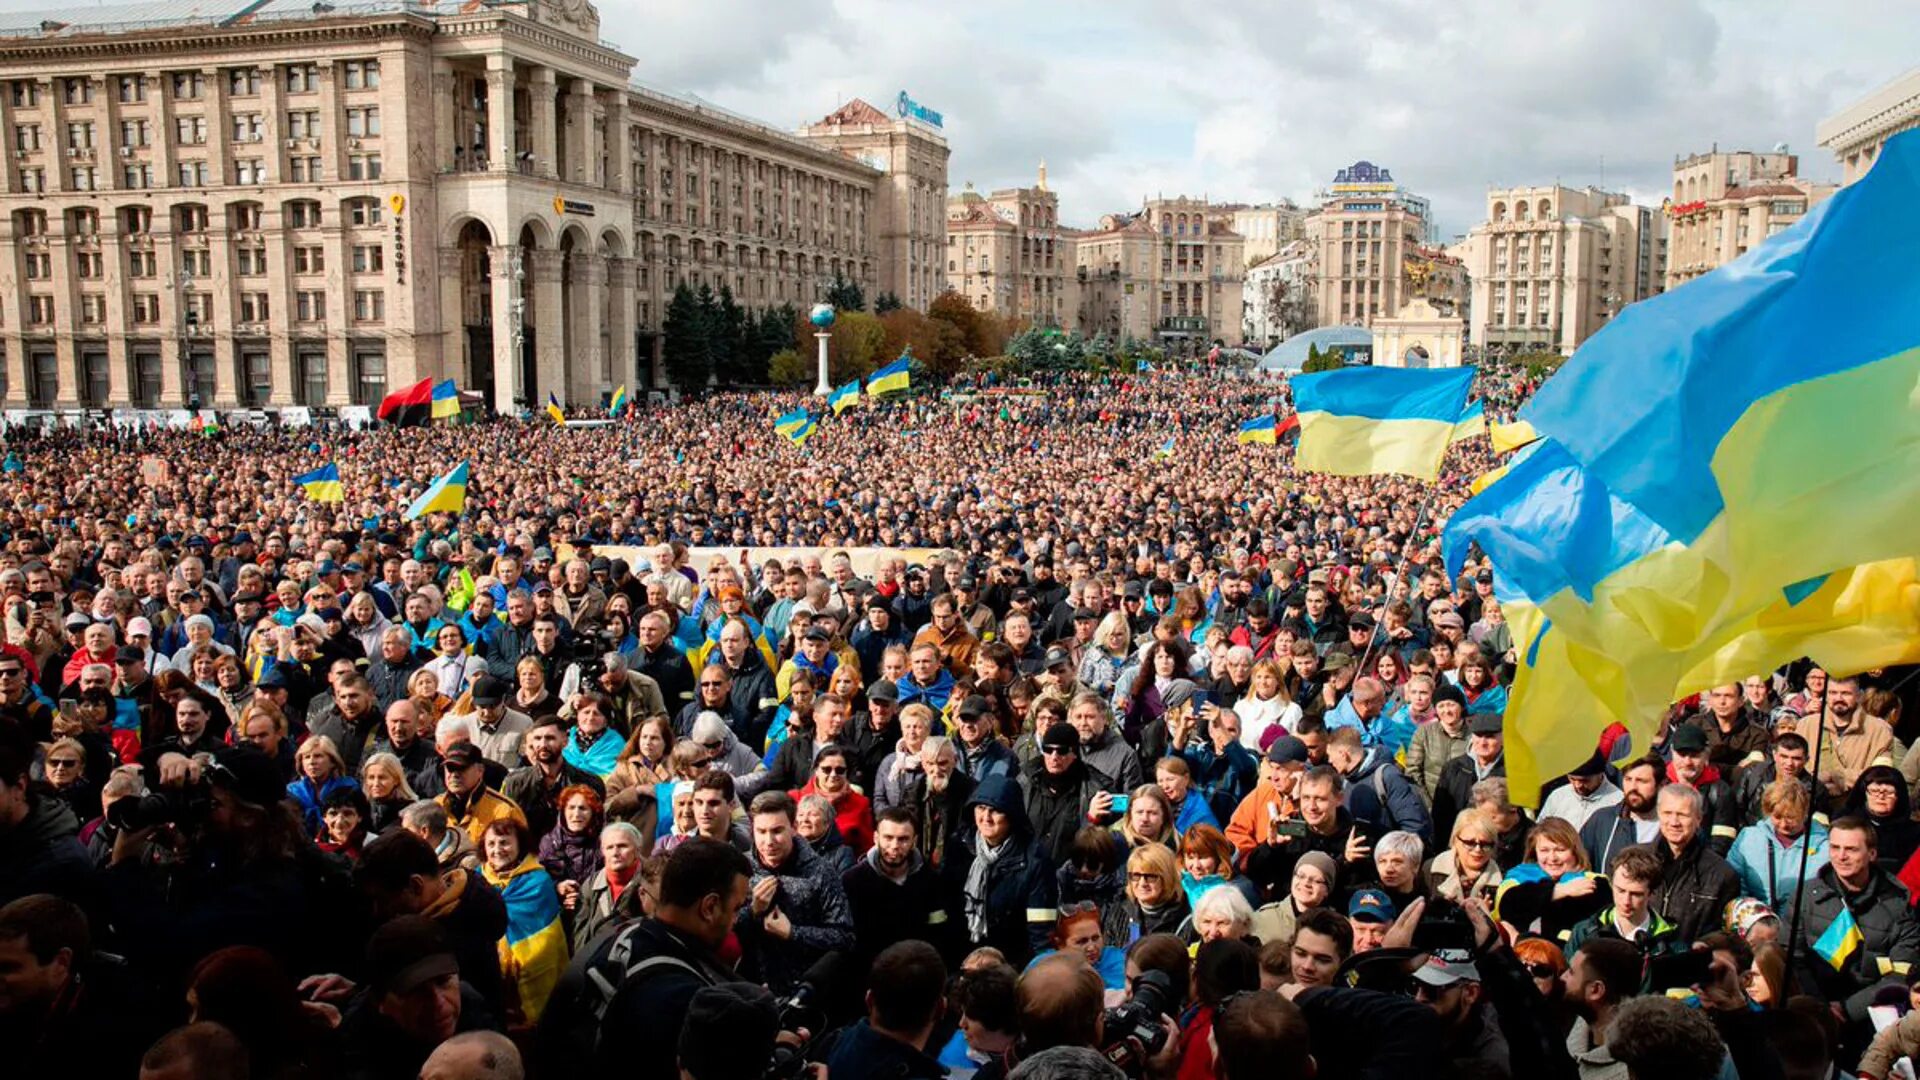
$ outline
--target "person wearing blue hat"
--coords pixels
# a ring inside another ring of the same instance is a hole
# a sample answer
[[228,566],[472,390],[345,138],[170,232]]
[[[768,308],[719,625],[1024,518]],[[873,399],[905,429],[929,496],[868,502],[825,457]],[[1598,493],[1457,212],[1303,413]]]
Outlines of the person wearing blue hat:
[[1348,901],[1347,914],[1353,929],[1353,953],[1357,954],[1381,947],[1386,933],[1399,914],[1396,906],[1386,893],[1378,889],[1369,888],[1356,891]]

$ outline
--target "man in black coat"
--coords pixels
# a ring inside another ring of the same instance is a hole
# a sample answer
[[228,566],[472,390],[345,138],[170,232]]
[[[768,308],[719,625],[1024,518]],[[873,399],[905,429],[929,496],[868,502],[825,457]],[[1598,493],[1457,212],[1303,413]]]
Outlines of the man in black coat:
[[948,913],[961,949],[993,945],[1017,968],[1023,968],[1035,953],[1046,948],[1057,917],[1057,879],[1053,865],[1033,836],[1016,782],[1004,776],[992,776],[978,785],[968,803],[976,825],[971,844],[949,846],[941,872]]
[[1432,810],[1432,835],[1437,838],[1451,838],[1454,821],[1458,814],[1473,807],[1472,789],[1481,780],[1505,777],[1503,726],[1501,714],[1482,713],[1468,717],[1469,736],[1468,752],[1448,762],[1441,772],[1434,795]]
[[853,917],[857,954],[862,968],[889,943],[910,939],[943,941],[950,926],[941,896],[938,876],[916,848],[918,827],[913,812],[903,807],[889,807],[877,816],[874,844],[863,859],[843,875],[843,886]]
[[1080,757],[1081,744],[1078,730],[1066,722],[1051,724],[1040,741],[1040,755],[1021,770],[1019,780],[1027,817],[1032,824],[1036,841],[1049,853],[1066,853],[1075,834],[1090,821],[1089,814],[1105,815],[1114,797],[1108,792],[1113,783],[1103,774],[1088,766]]
[[1654,895],[1654,909],[1677,928],[1683,940],[1690,942],[1719,927],[1727,904],[1740,896],[1739,876],[1711,846],[1704,832],[1706,810],[1701,792],[1683,783],[1671,783],[1662,789],[1657,802],[1660,838],[1654,847],[1661,866],[1661,882]]
[[639,617],[635,628],[639,643],[629,657],[630,669],[653,678],[658,685],[670,713],[677,713],[694,698],[695,676],[687,657],[672,641],[672,624],[664,611],[648,611]]

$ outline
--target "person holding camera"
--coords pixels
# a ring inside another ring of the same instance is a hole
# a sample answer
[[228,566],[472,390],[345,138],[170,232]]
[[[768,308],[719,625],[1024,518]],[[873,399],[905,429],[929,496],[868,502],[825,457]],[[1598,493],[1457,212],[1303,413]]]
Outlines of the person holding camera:
[[920,940],[904,940],[889,946],[875,958],[867,974],[866,1018],[825,1038],[812,1055],[826,1066],[832,1080],[941,1080],[947,1071],[928,1050],[928,1042],[945,1009],[946,967],[934,946]]
[[[1124,1078],[1131,1075],[1170,1079],[1177,1074],[1180,1051],[1177,1023],[1168,1013],[1173,997],[1165,974],[1151,971],[1135,981],[1132,998],[1113,1009],[1104,1009],[1105,995],[1099,975],[1077,955],[1062,953],[1040,959],[1021,976],[1017,988],[1020,1040],[1008,1054],[1009,1080],[1048,1080],[1055,1077]],[[1115,1060],[1125,1062],[1133,1070],[1114,1064]],[[990,1067],[975,1075],[989,1077]]]
[[1339,868],[1339,888],[1350,890],[1372,881],[1376,874],[1371,856],[1376,831],[1370,823],[1355,821],[1343,805],[1344,781],[1331,765],[1309,767],[1299,778],[1296,789],[1298,819],[1278,821],[1272,828],[1270,841],[1254,848],[1245,858],[1247,876],[1255,882],[1289,881],[1293,864],[1308,851],[1320,851],[1334,859]]
[[589,653],[569,665],[560,681],[560,697],[565,704],[558,710],[561,718],[571,722],[585,692],[596,692],[603,695],[607,703],[609,725],[625,740],[647,717],[668,712],[660,684],[650,676],[631,669],[625,657],[616,650],[600,651],[606,644],[596,639],[583,638],[578,645]]

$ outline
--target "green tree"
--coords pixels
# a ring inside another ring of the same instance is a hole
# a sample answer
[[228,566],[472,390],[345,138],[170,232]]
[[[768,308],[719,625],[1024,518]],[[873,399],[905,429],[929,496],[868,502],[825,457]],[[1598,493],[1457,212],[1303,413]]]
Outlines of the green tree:
[[663,325],[663,366],[671,382],[683,391],[693,391],[705,386],[712,371],[711,329],[704,308],[696,294],[684,282],[677,287],[668,307]]
[[836,272],[835,279],[825,295],[825,302],[831,305],[839,312],[865,312],[866,302],[863,292],[857,283]]
[[723,283],[715,297],[714,308],[709,312],[714,346],[714,369],[719,382],[725,385],[736,386],[757,381],[765,367],[753,365],[748,346],[747,313],[736,301],[729,286]]
[[778,386],[805,386],[815,375],[815,363],[792,348],[784,348],[772,354],[767,369],[767,380]]
[[883,357],[882,350],[886,335],[886,328],[878,317],[862,311],[843,311],[837,318],[832,330],[829,357],[829,379],[836,386],[854,378],[863,378],[892,357]]
[[[1317,343],[1310,342],[1308,354],[1302,370],[1308,370],[1307,365],[1315,365],[1319,363],[1321,359],[1321,353],[1318,347]],[[1317,367],[1312,370],[1318,370]]]
[[1313,373],[1325,371],[1338,370],[1346,366],[1343,360],[1337,353],[1331,351],[1310,357],[1303,366],[1302,373]]
[[[984,357],[998,355],[1004,352],[1008,339],[997,324],[975,308],[965,296],[953,290],[947,290],[935,299],[928,309],[928,317],[949,323],[957,334],[948,344],[957,343],[963,356]],[[957,370],[961,363],[949,357],[940,357],[935,361],[942,366],[950,365]]]
[[903,305],[899,297],[891,291],[881,292],[876,298],[874,305],[874,314],[879,315],[884,315],[890,312],[901,309]]

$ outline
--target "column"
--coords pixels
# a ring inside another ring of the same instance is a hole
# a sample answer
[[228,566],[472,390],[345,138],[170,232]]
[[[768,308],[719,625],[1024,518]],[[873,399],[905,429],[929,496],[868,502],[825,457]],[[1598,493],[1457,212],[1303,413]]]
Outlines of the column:
[[111,329],[105,341],[108,354],[109,404],[115,408],[130,405],[129,375],[131,343],[126,329],[132,325],[129,309],[129,279],[126,272],[126,250],[121,230],[121,215],[108,209],[101,214],[100,247],[105,278],[109,285],[105,295],[107,326]]
[[515,119],[514,112],[514,78],[511,58],[504,55],[492,55],[487,58],[488,116],[488,149],[489,163],[493,169],[509,171],[513,168]]
[[195,290],[209,293],[212,298],[207,326],[203,327],[200,347],[213,357],[215,377],[215,399],[202,406],[226,408],[239,405],[237,376],[238,355],[233,339],[233,330],[238,314],[238,292],[233,272],[228,207],[224,201],[209,200],[208,241],[211,277],[197,286]]
[[[431,77],[433,126],[437,129],[434,144],[432,166],[434,173],[450,169],[464,170],[471,167],[466,160],[466,150],[460,146],[463,137],[456,113],[456,78],[451,64],[447,59],[435,58]],[[460,152],[456,157],[455,148],[460,148]]]
[[513,328],[517,284],[515,280],[515,256],[519,249],[511,245],[496,245],[489,249],[493,286],[490,298],[493,332],[494,409],[502,415],[514,416],[518,365],[519,361]]
[[551,68],[539,67],[532,70],[529,80],[531,151],[534,156],[532,172],[536,175],[551,177],[557,176],[556,133],[555,127],[556,75]]
[[526,398],[536,408],[542,406],[549,391],[564,399],[568,389],[565,383],[566,329],[563,308],[563,259],[560,252],[553,250],[536,250],[531,253],[528,273],[532,280],[535,336],[537,386],[526,387]]
[[[228,169],[232,114],[228,83],[223,69],[217,66],[209,66],[202,69],[205,81],[203,98],[205,102],[206,138],[204,152],[207,174],[207,187],[217,187],[228,183],[232,174]],[[202,403],[206,407],[211,407],[211,403]]]
[[[459,247],[444,247],[439,249],[439,324],[441,332],[441,354],[440,367],[442,378],[454,378],[462,387],[475,388],[475,367],[487,360],[475,356],[473,367],[466,363],[466,347],[467,337],[462,300],[464,292],[463,253]],[[495,291],[501,290],[504,280],[496,270],[493,276]],[[495,333],[504,333],[504,327],[496,321]]]
[[146,74],[150,90],[152,129],[150,136],[151,155],[154,173],[153,181],[156,188],[172,187],[176,180],[174,148],[175,126],[173,87],[170,77],[161,70],[148,70]]
[[71,255],[76,240],[69,234],[67,216],[60,208],[54,207],[47,210],[48,245],[52,274],[52,295],[55,306],[55,325],[61,332],[54,333],[53,342],[57,357],[58,384],[53,403],[57,408],[75,407],[81,402],[81,374],[73,328],[80,325],[79,292],[73,271]]
[[624,90],[615,90],[606,108],[609,168],[608,187],[623,194],[632,193],[632,159],[628,128],[628,101]]
[[262,225],[267,259],[266,290],[269,296],[271,333],[269,343],[272,386],[268,402],[273,407],[291,406],[298,401],[292,337],[296,311],[294,293],[291,287],[291,259],[280,199],[269,199],[262,206]]
[[572,340],[570,351],[571,363],[567,373],[568,401],[575,403],[596,401],[601,384],[601,326],[605,299],[606,269],[602,258],[590,250],[576,249],[568,258],[566,287],[570,293],[572,315],[567,328]]
[[564,155],[565,173],[559,178],[583,184],[593,183],[593,165],[591,160],[593,117],[592,83],[584,79],[571,79],[568,84],[569,89],[566,130],[563,134],[566,148]]
[[609,297],[608,328],[614,385],[627,384],[630,394],[637,392],[641,384],[635,366],[635,329],[633,323],[636,298],[634,285],[635,261],[627,258],[611,258],[606,261]]
[[279,67],[272,64],[261,64],[258,70],[261,84],[260,99],[263,122],[264,149],[261,155],[266,172],[265,184],[281,183],[286,174],[285,165],[287,153],[284,143],[285,126],[284,99]]

